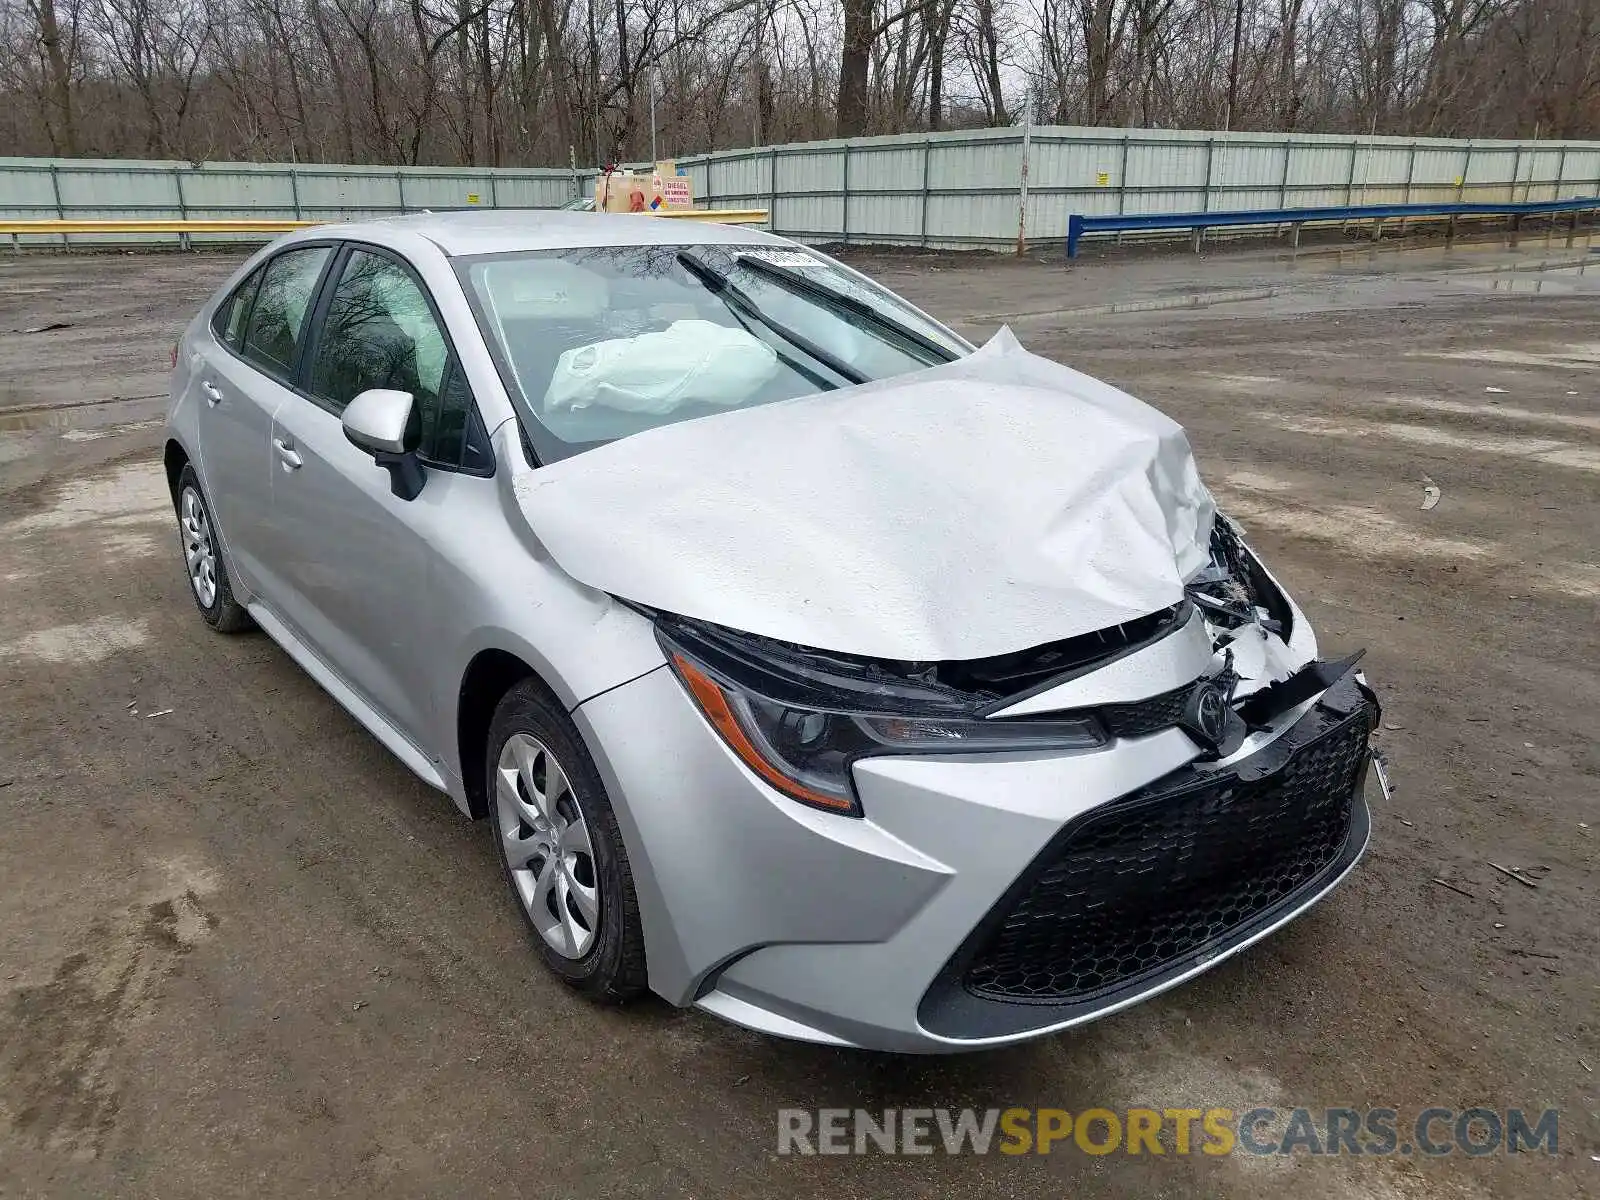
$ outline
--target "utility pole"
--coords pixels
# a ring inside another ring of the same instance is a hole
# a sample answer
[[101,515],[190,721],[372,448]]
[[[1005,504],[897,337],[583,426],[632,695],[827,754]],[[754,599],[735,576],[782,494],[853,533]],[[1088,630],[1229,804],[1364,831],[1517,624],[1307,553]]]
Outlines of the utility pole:
[[759,147],[762,143],[762,130],[761,126],[763,83],[761,3],[752,5],[752,90],[753,100],[752,147]]
[[1231,60],[1228,83],[1227,104],[1223,131],[1231,131],[1235,119],[1242,35],[1243,0],[1236,0],[1235,7]]
[[595,164],[597,169],[605,165],[602,153],[600,78],[599,50],[595,4],[595,0],[588,0],[587,11],[587,26],[590,60],[590,75],[593,118],[593,135]]
[[651,160],[652,164],[660,161],[657,149],[656,93],[659,81],[657,68],[653,63],[647,76],[647,87],[649,91],[650,134],[651,148]]

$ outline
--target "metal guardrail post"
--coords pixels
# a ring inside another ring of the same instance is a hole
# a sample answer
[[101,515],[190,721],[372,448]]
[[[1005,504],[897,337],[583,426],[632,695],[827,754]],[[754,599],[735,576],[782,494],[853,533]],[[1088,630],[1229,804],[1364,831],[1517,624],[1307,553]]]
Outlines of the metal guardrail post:
[[[1202,192],[1202,213],[1211,211],[1212,170],[1215,154],[1215,138],[1208,138],[1206,142],[1205,177]],[[1197,254],[1201,251],[1206,226],[1198,225],[1193,229],[1192,246],[1193,252]]]
[[1130,139],[1125,130],[1122,140],[1118,175],[1118,215],[1124,214],[1126,210],[1127,186],[1127,167],[1129,155],[1129,145]]
[[1459,183],[1457,187],[1456,201],[1459,203],[1463,201],[1471,166],[1472,156],[1472,144],[1470,139],[1465,148]]
[[[174,167],[172,173],[176,191],[179,211],[179,219],[185,221],[189,219],[188,210],[183,187],[181,168]],[[191,247],[188,232],[179,232],[179,249],[188,251]]]
[[1283,161],[1279,187],[1279,208],[1287,208],[1287,192],[1290,169],[1291,158],[1294,147],[1293,141],[1285,141],[1283,145]]
[[1018,201],[1018,225],[1016,254],[1019,258],[1026,255],[1026,228],[1029,174],[1031,151],[1031,121],[1025,119],[1020,145]]
[[288,173],[291,189],[291,195],[294,214],[297,221],[302,219],[302,210],[298,185],[298,172],[296,168],[291,168]]
[[769,231],[775,234],[779,233],[775,218],[777,210],[777,178],[778,156],[775,148],[769,152],[769,182],[768,197]]
[[403,216],[407,211],[403,172],[397,168],[394,174],[397,185],[399,206],[399,211]]
[[[58,220],[66,220],[60,185],[58,166],[51,162],[49,169],[55,208]],[[62,245],[64,249],[70,249],[70,242],[68,234],[62,233]]]
[[[1402,203],[1409,205],[1412,201],[1412,195],[1414,180],[1414,171],[1417,147],[1414,140],[1408,149],[1407,169]],[[1400,220],[1400,235],[1404,236],[1407,221],[1403,215]]]
[[928,244],[928,220],[930,201],[932,139],[926,139],[923,144],[922,181],[921,188],[921,210],[919,236],[919,246],[926,248]]
[[1345,203],[1347,207],[1353,205],[1353,189],[1356,170],[1357,159],[1359,152],[1359,139],[1353,136],[1350,145],[1350,160],[1345,189]]
[[841,213],[841,237],[843,244],[848,245],[850,233],[849,226],[850,176],[850,144],[847,140],[843,147],[842,180]]
[[490,208],[495,209],[499,207],[498,203],[497,176],[491,167],[488,174],[489,184]]

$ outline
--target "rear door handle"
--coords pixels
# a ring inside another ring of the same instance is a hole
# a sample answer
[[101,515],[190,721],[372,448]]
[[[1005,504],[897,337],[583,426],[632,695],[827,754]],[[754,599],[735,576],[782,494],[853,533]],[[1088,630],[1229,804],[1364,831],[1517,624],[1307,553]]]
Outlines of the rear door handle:
[[209,405],[215,406],[223,400],[223,394],[221,390],[209,381],[202,381],[201,390]]
[[294,448],[292,444],[283,438],[279,437],[273,439],[273,444],[285,470],[294,470],[301,467],[303,461]]

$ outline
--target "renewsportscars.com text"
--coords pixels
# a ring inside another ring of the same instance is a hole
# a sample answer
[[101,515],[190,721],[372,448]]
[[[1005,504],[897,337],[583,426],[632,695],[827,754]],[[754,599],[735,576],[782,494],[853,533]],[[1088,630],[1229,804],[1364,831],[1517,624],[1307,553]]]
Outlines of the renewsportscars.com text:
[[1498,1153],[1558,1152],[1559,1110],[1427,1107],[1407,1116],[1393,1108],[1189,1108],[1065,1109],[1012,1107],[987,1109],[911,1108],[874,1110],[837,1108],[778,1110],[777,1149],[780,1155],[921,1154],[1047,1154],[1055,1152],[1165,1156],[1287,1155],[1480,1156]]

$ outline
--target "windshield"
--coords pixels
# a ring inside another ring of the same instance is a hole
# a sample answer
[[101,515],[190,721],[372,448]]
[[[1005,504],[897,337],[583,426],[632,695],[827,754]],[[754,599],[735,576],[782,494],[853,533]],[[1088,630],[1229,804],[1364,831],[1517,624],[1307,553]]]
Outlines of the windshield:
[[457,266],[506,384],[521,408],[535,450],[546,463],[655,426],[903,374],[963,356],[971,350],[962,340],[880,287],[818,254],[797,247],[719,245],[608,246],[482,256],[461,260]]

